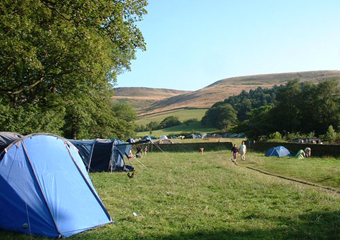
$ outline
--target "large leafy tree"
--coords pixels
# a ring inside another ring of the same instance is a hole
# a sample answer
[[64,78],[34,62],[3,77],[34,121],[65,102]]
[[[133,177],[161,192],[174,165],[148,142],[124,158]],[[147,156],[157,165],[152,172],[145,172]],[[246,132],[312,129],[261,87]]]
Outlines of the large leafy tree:
[[181,122],[177,116],[169,116],[167,117],[161,121],[160,126],[159,124],[159,128],[166,128],[176,126],[181,124]]
[[330,125],[334,126],[340,132],[339,126],[340,122],[340,81],[333,79],[329,79],[331,80],[324,81],[318,84],[313,95],[309,98],[314,98],[313,108],[311,111],[313,118],[313,122],[315,122],[314,128],[317,134],[325,133]]
[[[147,4],[147,0],[82,0],[78,1],[58,0],[28,0],[18,1],[0,0],[0,93],[2,103],[13,109],[19,108],[28,113],[32,113],[32,107],[40,114],[40,119],[49,119],[51,115],[51,110],[58,106],[58,118],[67,120],[65,124],[62,120],[55,121],[55,125],[45,130],[54,132],[63,131],[70,137],[81,137],[94,134],[80,126],[85,126],[89,129],[100,126],[103,120],[112,118],[112,110],[108,103],[109,98],[112,94],[112,89],[117,75],[126,69],[130,69],[130,60],[135,58],[136,49],[145,49],[145,43],[142,35],[136,24],[146,12],[144,8]],[[30,124],[30,120],[23,117],[22,123]],[[12,126],[12,130],[22,131]],[[100,105],[101,114],[97,113]],[[34,127],[31,131],[37,131]],[[64,108],[61,112],[59,108]]]
[[275,128],[275,124],[272,117],[271,112],[274,106],[270,105],[265,105],[254,109],[249,113],[250,117],[249,119],[243,122],[239,122],[233,129],[233,131],[238,132],[242,132],[246,134],[246,136],[252,139],[256,139],[261,136],[263,135],[267,136],[269,133],[274,132]]
[[274,113],[273,115],[276,119],[276,125],[278,129],[283,130],[289,132],[295,132],[299,131],[299,127],[301,123],[301,115],[299,106],[302,100],[301,97],[301,87],[299,78],[298,79],[288,81],[288,82],[284,88],[278,88],[276,95],[276,102],[274,110],[273,108]]
[[205,115],[202,119],[202,124],[204,125],[208,125],[213,126],[219,129],[228,129],[228,128],[233,126],[237,121],[237,111],[233,108],[231,104],[227,103],[228,104],[224,104],[213,107],[207,110],[206,114]]

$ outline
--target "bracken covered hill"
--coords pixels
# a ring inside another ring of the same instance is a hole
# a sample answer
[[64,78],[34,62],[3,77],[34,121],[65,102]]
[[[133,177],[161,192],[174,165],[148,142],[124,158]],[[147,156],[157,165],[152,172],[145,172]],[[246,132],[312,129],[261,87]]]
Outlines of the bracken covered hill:
[[172,109],[187,108],[208,108],[218,101],[222,101],[230,96],[240,94],[243,90],[248,91],[259,87],[266,88],[270,88],[276,85],[284,84],[289,80],[298,78],[302,81],[310,81],[315,82],[332,78],[340,78],[340,71],[335,70],[333,71],[316,71],[300,72],[258,75],[245,76],[228,78],[217,81],[206,87],[196,91],[185,91],[165,89],[147,88],[119,88],[115,89],[114,102],[126,102],[132,105],[137,111],[140,116],[157,112],[167,111]]

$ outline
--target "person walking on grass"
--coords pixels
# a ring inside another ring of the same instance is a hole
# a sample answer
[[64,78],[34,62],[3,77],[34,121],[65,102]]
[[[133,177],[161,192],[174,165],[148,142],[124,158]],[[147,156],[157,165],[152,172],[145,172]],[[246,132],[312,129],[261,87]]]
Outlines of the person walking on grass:
[[231,161],[235,164],[236,164],[237,156],[237,155],[239,151],[238,146],[237,148],[237,144],[234,144],[234,145],[231,150],[233,154],[233,157],[231,157]]
[[247,148],[244,141],[242,141],[242,143],[240,147],[239,151],[241,155],[241,159],[244,160],[245,160],[245,156],[247,151]]

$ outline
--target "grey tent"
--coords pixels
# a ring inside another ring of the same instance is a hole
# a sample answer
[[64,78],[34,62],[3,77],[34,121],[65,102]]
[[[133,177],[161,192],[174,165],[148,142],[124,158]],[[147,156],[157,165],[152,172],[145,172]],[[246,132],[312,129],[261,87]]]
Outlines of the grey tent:
[[20,134],[11,132],[0,132],[0,153],[8,146],[13,142],[17,140],[18,139],[24,137]]

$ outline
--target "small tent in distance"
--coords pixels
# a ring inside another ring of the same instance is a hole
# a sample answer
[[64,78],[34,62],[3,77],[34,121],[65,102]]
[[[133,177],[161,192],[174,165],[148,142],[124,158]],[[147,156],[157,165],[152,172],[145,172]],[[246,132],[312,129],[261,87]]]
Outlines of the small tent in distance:
[[13,231],[38,236],[43,236],[51,238],[58,238],[69,237],[75,234],[86,231],[105,224],[111,223],[112,221],[92,183],[77,149],[68,140],[52,134],[32,134],[16,140],[4,150],[0,162],[0,230]]
[[283,146],[279,146],[277,147],[273,147],[267,151],[268,152],[264,155],[267,156],[274,156],[281,157],[292,156],[288,149]]

